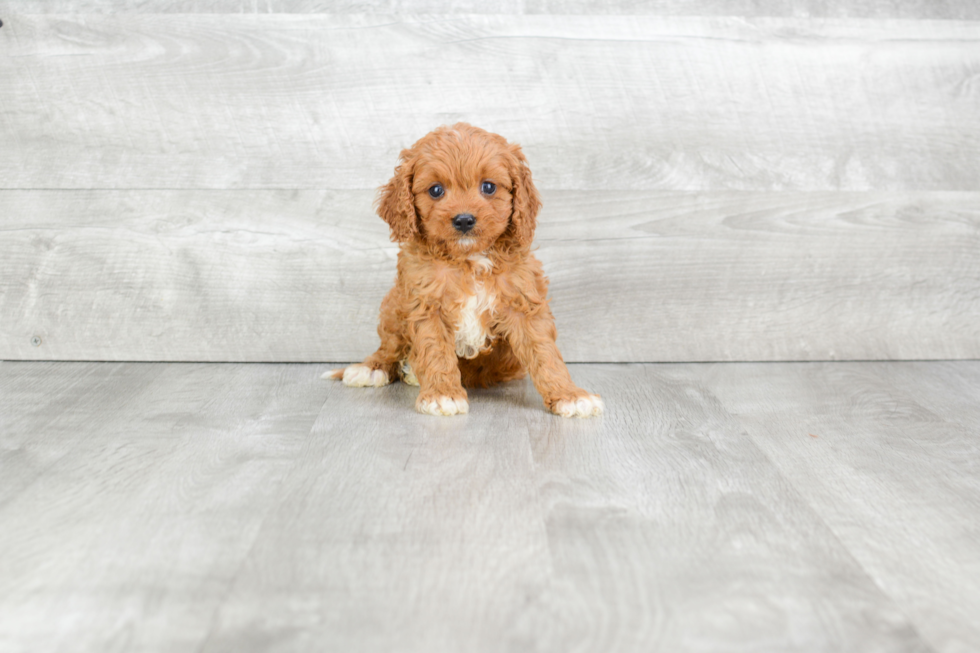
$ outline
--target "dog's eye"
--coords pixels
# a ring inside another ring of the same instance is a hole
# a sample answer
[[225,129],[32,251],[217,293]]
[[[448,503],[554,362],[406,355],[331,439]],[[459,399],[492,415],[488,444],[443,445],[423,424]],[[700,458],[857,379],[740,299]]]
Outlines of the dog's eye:
[[444,188],[439,184],[435,184],[429,188],[428,193],[433,199],[437,199],[444,195]]
[[493,195],[496,189],[496,185],[492,182],[488,181],[483,181],[481,189],[482,193],[486,195]]

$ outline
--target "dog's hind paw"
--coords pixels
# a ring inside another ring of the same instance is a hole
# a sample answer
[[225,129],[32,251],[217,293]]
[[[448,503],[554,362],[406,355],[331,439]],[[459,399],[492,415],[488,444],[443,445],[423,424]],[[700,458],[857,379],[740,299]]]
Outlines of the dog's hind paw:
[[355,364],[343,369],[325,373],[321,378],[325,378],[342,379],[344,384],[350,387],[383,387],[391,382],[387,374],[384,370],[374,369],[362,364]]

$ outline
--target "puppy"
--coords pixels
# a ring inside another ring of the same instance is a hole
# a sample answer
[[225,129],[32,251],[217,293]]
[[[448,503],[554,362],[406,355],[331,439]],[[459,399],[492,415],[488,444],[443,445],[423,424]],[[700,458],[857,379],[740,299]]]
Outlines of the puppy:
[[546,298],[548,282],[530,248],[541,203],[521,148],[496,135],[465,123],[436,129],[402,152],[393,178],[380,189],[375,208],[390,227],[392,241],[400,243],[395,284],[382,302],[378,332],[381,342],[379,349],[360,364],[324,374],[354,387],[382,387],[397,378],[421,388],[415,406],[420,413],[445,416],[469,412],[465,387],[485,387],[529,375],[549,411],[567,417],[589,417],[603,413],[603,400],[574,385],[556,344],[557,330]]

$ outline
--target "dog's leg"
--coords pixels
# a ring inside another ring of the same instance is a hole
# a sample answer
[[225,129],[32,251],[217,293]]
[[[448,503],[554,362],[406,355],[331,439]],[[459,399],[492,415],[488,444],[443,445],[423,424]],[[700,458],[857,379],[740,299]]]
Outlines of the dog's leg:
[[345,385],[353,387],[381,387],[395,381],[399,363],[407,354],[407,341],[404,331],[404,320],[396,313],[398,303],[397,286],[388,293],[382,303],[378,331],[381,343],[377,351],[360,363],[322,374],[322,378],[342,379]]
[[566,417],[589,417],[601,414],[605,408],[601,396],[585,391],[575,385],[556,345],[557,332],[552,315],[546,304],[542,304],[527,312],[513,310],[501,324],[515,354],[528,371],[536,388],[541,395],[547,408],[553,413]]
[[461,375],[455,348],[453,333],[439,315],[430,315],[414,323],[412,331],[412,343],[409,363],[420,385],[420,390],[416,403],[416,410],[420,413],[445,416],[468,413],[467,394],[461,384]]

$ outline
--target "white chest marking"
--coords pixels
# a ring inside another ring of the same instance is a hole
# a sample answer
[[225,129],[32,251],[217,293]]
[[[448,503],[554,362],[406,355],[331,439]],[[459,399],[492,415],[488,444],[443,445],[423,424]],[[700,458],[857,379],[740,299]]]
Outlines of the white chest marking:
[[483,326],[482,315],[489,310],[492,314],[495,297],[492,293],[488,293],[485,289],[482,282],[477,282],[476,287],[476,292],[468,297],[458,316],[455,335],[455,351],[458,357],[473,359],[490,346],[490,337]]
[[491,271],[493,266],[491,260],[482,253],[477,254],[473,254],[468,257],[468,260],[473,263],[477,271],[487,273]]

